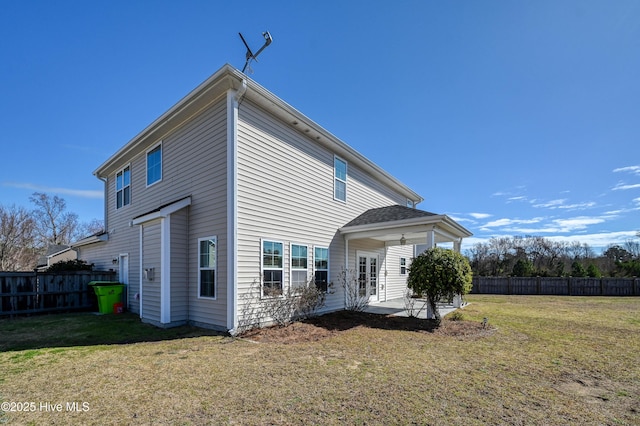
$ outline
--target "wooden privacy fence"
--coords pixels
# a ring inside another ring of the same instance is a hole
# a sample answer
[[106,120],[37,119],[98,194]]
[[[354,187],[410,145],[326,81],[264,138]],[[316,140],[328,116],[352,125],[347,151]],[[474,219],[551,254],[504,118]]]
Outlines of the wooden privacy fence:
[[593,278],[571,277],[480,277],[474,276],[471,294],[545,295],[605,296],[640,296],[640,278]]
[[28,272],[0,272],[0,316],[37,313],[45,313],[61,311],[90,309],[93,305],[93,297],[87,285],[92,281],[115,281],[116,273],[112,271],[97,272],[91,271],[78,271],[76,272],[40,273]]

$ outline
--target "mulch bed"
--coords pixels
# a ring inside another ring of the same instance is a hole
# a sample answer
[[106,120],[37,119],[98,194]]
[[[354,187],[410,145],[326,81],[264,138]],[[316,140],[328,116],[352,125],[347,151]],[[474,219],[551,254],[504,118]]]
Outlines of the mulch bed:
[[460,338],[475,338],[492,334],[495,329],[483,327],[479,322],[464,321],[442,320],[440,327],[436,327],[436,321],[417,318],[349,311],[339,311],[301,321],[295,322],[285,327],[275,326],[250,330],[239,336],[257,342],[283,343],[287,344],[319,341],[346,331],[361,327],[374,328],[386,330],[399,330]]

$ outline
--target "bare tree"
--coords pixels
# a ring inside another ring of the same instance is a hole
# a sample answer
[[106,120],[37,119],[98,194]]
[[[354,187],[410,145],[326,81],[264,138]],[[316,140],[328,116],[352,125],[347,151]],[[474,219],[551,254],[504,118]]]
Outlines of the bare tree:
[[66,203],[63,198],[56,196],[51,197],[47,194],[34,192],[29,200],[37,206],[33,212],[33,217],[35,221],[35,229],[38,247],[42,249],[50,245],[55,245],[68,244],[75,238],[78,227],[78,214],[66,212]]
[[73,240],[80,239],[89,236],[97,234],[104,231],[104,221],[102,220],[94,219],[89,222],[84,222],[79,224],[75,233]]
[[35,224],[31,215],[25,208],[13,206],[7,208],[0,205],[0,270],[5,271],[19,271],[32,270],[36,265],[37,261],[37,257],[34,245],[34,234]]
[[625,241],[624,245],[624,249],[629,253],[633,259],[640,259],[640,242],[633,240],[629,239]]

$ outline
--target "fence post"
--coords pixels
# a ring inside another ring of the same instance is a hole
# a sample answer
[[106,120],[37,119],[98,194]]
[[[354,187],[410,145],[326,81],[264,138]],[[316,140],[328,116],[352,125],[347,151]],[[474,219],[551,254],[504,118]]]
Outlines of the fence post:
[[600,296],[603,296],[604,294],[604,285],[602,277],[601,277],[599,281],[600,281]]
[[507,281],[507,295],[511,295],[512,289],[511,276],[508,276]]
[[571,284],[571,276],[570,276],[568,277],[567,278],[567,293],[570,297],[572,295]]

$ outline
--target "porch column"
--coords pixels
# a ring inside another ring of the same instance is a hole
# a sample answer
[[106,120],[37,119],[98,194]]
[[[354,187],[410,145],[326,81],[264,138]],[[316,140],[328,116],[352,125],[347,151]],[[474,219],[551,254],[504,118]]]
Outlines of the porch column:
[[432,228],[427,231],[427,235],[426,242],[427,247],[425,248],[429,249],[435,247],[435,224]]
[[457,240],[453,242],[453,247],[454,251],[460,253],[461,251],[461,246],[462,238],[458,238]]

